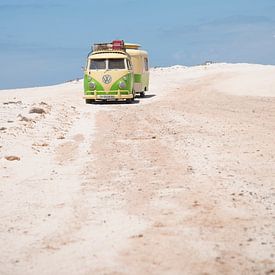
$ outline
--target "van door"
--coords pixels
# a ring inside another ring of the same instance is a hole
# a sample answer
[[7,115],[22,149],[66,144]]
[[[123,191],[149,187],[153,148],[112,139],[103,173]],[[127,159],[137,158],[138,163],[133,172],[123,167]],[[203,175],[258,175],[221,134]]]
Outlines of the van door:
[[140,93],[142,90],[142,81],[143,65],[143,61],[141,56],[133,56],[132,59],[134,75],[134,89],[136,93]]

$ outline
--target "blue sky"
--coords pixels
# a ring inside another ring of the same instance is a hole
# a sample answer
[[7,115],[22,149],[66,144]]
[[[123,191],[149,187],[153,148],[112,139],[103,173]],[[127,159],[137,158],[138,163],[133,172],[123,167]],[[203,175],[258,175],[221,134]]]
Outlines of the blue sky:
[[168,1],[162,0],[60,0],[0,0],[0,89],[49,85],[62,82],[82,76],[81,66],[85,64],[85,59],[92,43],[108,41],[120,38],[126,41],[140,43],[150,53],[150,66],[167,66],[176,64],[189,65],[201,64],[207,60],[219,62],[242,62],[266,64],[275,64],[275,0],[172,0]]

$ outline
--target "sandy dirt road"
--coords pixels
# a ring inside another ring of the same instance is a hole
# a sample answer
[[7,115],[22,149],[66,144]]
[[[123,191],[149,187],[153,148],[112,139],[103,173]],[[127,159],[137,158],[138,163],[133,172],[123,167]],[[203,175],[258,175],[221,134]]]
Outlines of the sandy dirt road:
[[[146,98],[139,99],[133,104],[99,104],[85,105],[81,97],[81,83],[71,83],[45,88],[12,91],[3,91],[1,96],[0,145],[1,154],[0,213],[0,274],[273,274],[275,270],[274,210],[275,178],[275,97],[270,96],[275,81],[269,79],[268,93],[259,95],[260,79],[245,84],[242,80],[250,79],[255,73],[265,75],[275,71],[274,67],[223,64],[208,67],[155,69],[151,73],[151,89]],[[34,107],[45,110],[42,114],[28,112]],[[236,95],[241,88],[254,95]],[[11,161],[7,160],[10,155],[21,159]],[[236,91],[234,95],[227,92],[231,86]],[[248,67],[251,75],[247,75]]]

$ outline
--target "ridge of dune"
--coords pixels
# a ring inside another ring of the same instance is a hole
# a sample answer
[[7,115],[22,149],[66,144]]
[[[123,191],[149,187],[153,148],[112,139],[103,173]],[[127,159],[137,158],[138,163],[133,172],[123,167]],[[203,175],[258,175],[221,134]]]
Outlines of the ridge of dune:
[[[198,77],[209,74],[219,74],[219,77],[213,79],[213,87],[215,87],[218,92],[222,92],[234,95],[245,96],[250,96],[275,97],[275,82],[274,78],[275,70],[275,66],[273,65],[252,64],[246,63],[212,63],[214,64],[193,66],[189,67],[181,65],[175,65],[168,67],[159,67],[151,68],[150,71],[154,73],[160,72],[164,72],[177,75],[172,77],[178,81],[183,81],[187,78]],[[40,90],[46,90],[49,92],[54,91],[59,88],[61,89],[65,89],[71,85],[79,85],[79,88],[82,89],[83,79],[79,80],[75,80],[55,85],[40,87],[23,88],[0,90],[1,94],[5,92],[9,93],[14,92],[22,92],[26,91],[30,92]],[[184,74],[180,73],[184,72]]]

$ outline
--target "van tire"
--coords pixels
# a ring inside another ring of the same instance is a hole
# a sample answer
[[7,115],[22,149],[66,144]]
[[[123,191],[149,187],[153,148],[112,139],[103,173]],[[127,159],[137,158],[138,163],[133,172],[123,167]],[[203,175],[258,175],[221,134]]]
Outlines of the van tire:
[[141,93],[140,91],[140,96],[141,98],[145,97],[145,92],[143,90]]
[[126,99],[126,103],[130,104],[134,102],[135,100],[135,98],[129,98],[131,99]]
[[133,97],[133,98],[126,99],[127,104],[128,103],[131,103],[135,101],[135,91],[132,91]]
[[144,91],[140,92],[140,96],[141,98],[145,97],[145,93],[147,90],[146,86],[144,89]]
[[133,97],[131,100],[133,103],[135,100],[136,94],[134,90],[132,91]]
[[95,100],[93,99],[85,99],[86,104],[91,104],[95,102]]

